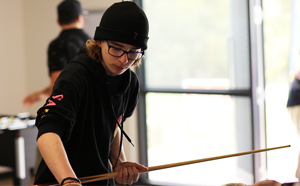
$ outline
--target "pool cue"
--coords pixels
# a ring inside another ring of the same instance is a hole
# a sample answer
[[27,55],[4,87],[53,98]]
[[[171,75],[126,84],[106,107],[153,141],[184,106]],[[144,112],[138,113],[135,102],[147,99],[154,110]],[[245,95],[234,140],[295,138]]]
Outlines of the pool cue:
[[[163,169],[176,167],[186,165],[197,163],[214,160],[227,158],[237,156],[245,155],[250,154],[267,151],[273,150],[277,149],[290,147],[290,145],[284,145],[286,146],[281,146],[256,150],[249,151],[232,154],[219,156],[201,159],[193,160],[182,162],[168,164],[156,166],[148,167],[148,171],[144,172],[140,172],[140,173],[144,173],[152,171],[159,170]],[[118,173],[119,172],[114,172],[110,173],[102,174],[98,175],[90,176],[79,178],[83,184],[84,183],[99,181],[103,180],[110,179],[117,177]],[[48,185],[46,184],[40,184],[38,185],[33,185],[35,186]]]

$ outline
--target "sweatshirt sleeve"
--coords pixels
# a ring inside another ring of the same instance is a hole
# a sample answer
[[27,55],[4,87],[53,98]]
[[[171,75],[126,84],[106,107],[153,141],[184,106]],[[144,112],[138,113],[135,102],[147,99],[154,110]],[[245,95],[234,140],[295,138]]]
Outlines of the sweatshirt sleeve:
[[37,139],[43,134],[48,132],[52,132],[58,134],[63,141],[67,141],[69,139],[70,135],[75,123],[78,107],[80,103],[80,96],[82,88],[83,90],[82,84],[80,78],[76,78],[76,76],[73,76],[65,78],[65,73],[69,73],[63,71],[59,77],[54,85],[52,95],[47,99],[45,104],[37,111],[36,125],[38,129],[38,134]]

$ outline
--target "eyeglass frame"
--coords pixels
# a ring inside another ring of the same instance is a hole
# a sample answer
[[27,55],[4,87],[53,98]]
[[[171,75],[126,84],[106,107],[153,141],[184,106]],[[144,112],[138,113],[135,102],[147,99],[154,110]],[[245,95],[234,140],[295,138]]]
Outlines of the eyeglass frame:
[[[128,60],[132,60],[136,61],[141,59],[143,57],[144,53],[143,49],[141,52],[128,51],[128,52],[123,50],[123,49],[118,48],[110,45],[108,41],[109,40],[106,40],[108,47],[108,52],[111,56],[116,57],[122,57],[125,53],[127,54],[127,58]],[[123,54],[119,55],[121,56],[116,56],[112,54],[109,52],[110,48],[112,48],[123,51]],[[132,59],[128,58],[129,54],[128,56],[129,53],[140,53],[142,54],[140,58],[136,59]]]

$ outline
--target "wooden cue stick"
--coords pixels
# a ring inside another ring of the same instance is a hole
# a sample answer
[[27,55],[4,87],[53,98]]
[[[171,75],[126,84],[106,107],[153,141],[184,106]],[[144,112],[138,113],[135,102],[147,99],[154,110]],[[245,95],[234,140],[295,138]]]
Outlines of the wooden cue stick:
[[188,161],[176,163],[169,164],[156,166],[150,167],[148,167],[148,172],[156,170],[164,169],[169,168],[180,166],[197,163],[214,160],[220,159],[237,156],[243,155],[256,153],[266,151],[278,149],[283,148],[290,147],[290,145],[285,145],[287,146],[282,146],[270,148],[262,149],[258,150],[254,150],[250,151],[237,153],[233,154],[219,156],[207,158],[195,160]]
[[[203,162],[226,158],[243,155],[256,153],[261,152],[278,149],[283,148],[290,147],[290,145],[285,145],[287,146],[282,146],[270,148],[255,150],[244,152],[237,153],[233,154],[226,155],[213,157],[201,159],[194,160],[176,163],[162,165],[149,167],[147,172],[164,169],[169,168],[186,165]],[[104,174],[88,177],[84,177],[83,183],[91,182],[93,181],[97,181],[114,178],[116,177],[118,173],[116,172],[111,173]],[[144,172],[139,172],[142,173],[146,173]]]
[[[283,148],[290,147],[290,145],[284,145],[286,146],[281,146],[256,150],[249,151],[232,154],[219,156],[201,159],[194,160],[182,162],[168,164],[156,166],[148,167],[148,171],[144,172],[140,172],[140,173],[144,173],[152,171],[158,170],[175,167],[192,164],[197,163],[214,160],[227,158],[237,156],[245,155],[250,154],[267,151]],[[111,173],[102,174],[98,175],[90,176],[79,178],[80,179],[82,183],[86,183],[91,182],[98,181],[115,178],[118,174],[118,172],[113,172]],[[47,184],[40,184],[43,185],[47,185]],[[33,185],[36,186],[41,186],[39,185]],[[47,186],[51,185],[52,184],[48,184],[49,185]]]

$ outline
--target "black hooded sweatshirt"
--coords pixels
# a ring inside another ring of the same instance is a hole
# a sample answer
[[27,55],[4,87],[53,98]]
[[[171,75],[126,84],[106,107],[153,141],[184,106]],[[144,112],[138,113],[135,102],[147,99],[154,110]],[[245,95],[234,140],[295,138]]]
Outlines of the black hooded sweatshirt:
[[[82,47],[76,57],[66,66],[57,79],[53,88],[52,94],[47,100],[45,104],[37,111],[36,125],[38,129],[38,139],[43,133],[52,132],[58,134],[62,140],[71,165],[77,176],[82,177],[107,173],[112,171],[109,162],[110,146],[114,138],[114,134],[117,124],[117,120],[122,124],[125,119],[131,116],[137,104],[139,96],[139,83],[136,74],[129,69],[117,77],[120,81],[119,86],[112,85],[101,63],[93,60],[87,56],[86,49]],[[55,178],[42,159],[35,178],[35,184],[56,182]],[[91,183],[91,185],[114,185],[114,180],[103,180],[105,181]]]

